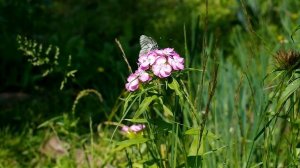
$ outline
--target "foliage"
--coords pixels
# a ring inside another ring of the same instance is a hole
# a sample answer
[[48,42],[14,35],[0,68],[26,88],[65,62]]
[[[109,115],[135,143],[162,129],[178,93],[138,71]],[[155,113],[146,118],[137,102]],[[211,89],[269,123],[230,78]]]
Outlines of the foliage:
[[[71,70],[67,71],[67,69],[72,66],[71,65],[71,55],[69,55],[67,63],[67,65],[62,65],[58,66],[63,62],[59,60],[59,49],[57,46],[53,47],[50,45],[45,49],[44,50],[43,45],[31,40],[28,40],[26,37],[22,38],[21,36],[17,36],[17,40],[19,45],[18,49],[22,51],[27,58],[28,62],[29,62],[34,66],[38,66],[41,70],[43,66],[44,67],[44,71],[42,73],[42,77],[46,77],[49,74],[53,73],[54,71],[63,73],[63,79],[60,85],[60,89],[61,91],[64,87],[65,83],[67,82],[68,78],[73,77],[77,70]],[[62,71],[66,71],[67,72],[60,72]],[[49,54],[54,53],[51,55]]]

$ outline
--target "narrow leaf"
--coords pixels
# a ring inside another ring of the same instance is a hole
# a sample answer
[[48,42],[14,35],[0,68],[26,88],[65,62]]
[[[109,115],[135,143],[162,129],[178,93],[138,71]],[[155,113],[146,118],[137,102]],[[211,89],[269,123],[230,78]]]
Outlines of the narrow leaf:
[[169,88],[175,91],[176,95],[179,96],[180,99],[183,100],[183,95],[181,91],[180,86],[176,79],[174,77],[172,81],[169,85],[168,83],[168,86]]
[[155,94],[154,96],[148,97],[145,98],[141,103],[138,110],[137,111],[134,116],[133,119],[137,119],[142,113],[146,111],[150,104],[156,99],[157,99],[157,97]]
[[123,141],[117,143],[118,147],[114,149],[116,150],[114,151],[118,151],[130,146],[138,144],[147,142],[149,139],[145,138],[134,138],[136,139],[131,139]]
[[278,103],[279,107],[278,105],[279,109],[287,100],[291,95],[292,94],[299,88],[300,88],[300,78],[297,79],[292,82],[287,86],[282,94],[280,99]]
[[163,105],[164,115],[167,117],[171,116],[172,117],[173,117],[173,113],[172,112],[167,106]]
[[125,120],[135,123],[146,123],[149,122],[145,119],[125,119]]

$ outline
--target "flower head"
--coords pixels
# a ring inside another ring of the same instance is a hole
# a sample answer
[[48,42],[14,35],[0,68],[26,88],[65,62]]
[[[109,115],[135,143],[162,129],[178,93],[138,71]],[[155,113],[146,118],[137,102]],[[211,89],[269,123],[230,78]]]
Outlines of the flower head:
[[125,86],[128,91],[134,91],[138,89],[139,87],[139,83],[142,82],[142,83],[150,81],[152,79],[150,75],[145,71],[140,68],[139,69],[135,71],[136,72],[132,74],[127,78],[127,82]]
[[173,48],[166,48],[162,50],[162,53],[167,56],[171,56],[175,53],[176,53]]
[[154,64],[155,61],[158,56],[156,52],[155,54],[155,51],[151,51],[146,54],[140,56],[138,60],[139,68],[143,70],[148,70],[150,66]]
[[165,78],[170,76],[172,72],[172,71],[183,70],[184,68],[184,58],[180,57],[178,53],[172,48],[166,48],[164,49],[158,49],[152,50],[147,53],[145,53],[141,54],[138,60],[138,70],[137,70],[132,74],[128,77],[127,82],[125,86],[128,91],[134,91],[138,89],[141,82],[142,83],[148,82],[152,80],[151,74],[153,74],[158,77],[161,78]]
[[125,86],[128,91],[134,91],[138,89],[139,88],[139,84],[138,75],[135,73],[131,74],[127,79],[127,82]]
[[135,74],[137,74],[138,78],[141,82],[147,82],[151,80],[152,79],[150,75],[145,71],[143,69],[139,68],[140,69],[136,70]]
[[172,66],[173,70],[183,70],[184,68],[184,59],[181,57],[176,53],[177,54],[172,55],[174,56],[168,57],[168,63]]
[[134,125],[128,126],[123,126],[121,129],[122,132],[127,133],[137,133],[143,130],[143,128],[144,130],[146,126],[142,124],[138,124]]
[[171,75],[172,69],[172,67],[168,64],[167,59],[167,58],[162,56],[158,58],[157,59],[154,65],[152,66],[152,70],[154,74],[155,75],[161,78],[165,78]]

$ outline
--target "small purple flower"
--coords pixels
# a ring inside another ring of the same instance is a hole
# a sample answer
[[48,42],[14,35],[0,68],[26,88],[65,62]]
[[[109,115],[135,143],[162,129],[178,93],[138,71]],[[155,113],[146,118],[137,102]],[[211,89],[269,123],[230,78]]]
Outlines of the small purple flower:
[[139,64],[139,67],[143,70],[148,70],[151,65],[153,65],[157,57],[157,53],[153,52],[155,51],[151,51],[146,54],[140,56],[138,60]]
[[143,130],[143,128],[144,130],[146,126],[142,124],[139,124],[135,125],[131,125],[130,127],[126,126],[123,126],[121,130],[122,132],[127,133],[134,132],[132,133],[137,133]]
[[139,64],[139,68],[143,69],[144,70],[150,69],[149,68],[150,63],[148,57],[148,56],[146,53],[145,55],[141,55],[138,60]]
[[129,128],[131,131],[136,133],[142,131],[145,127],[146,126],[142,124],[139,124],[135,125],[130,126],[130,128]]
[[184,68],[184,58],[180,57],[177,53],[175,54],[171,57],[168,57],[168,63],[172,66],[173,70],[183,70]]
[[175,52],[173,48],[166,48],[161,51],[167,56],[172,56]]
[[163,50],[158,50],[160,49],[153,51],[154,52],[159,56],[165,56],[165,52],[164,54]]
[[121,130],[121,131],[125,132],[129,132],[129,127],[127,126],[123,126]]
[[151,80],[152,79],[150,75],[145,71],[142,69],[140,68],[134,73],[137,74],[138,78],[141,82],[147,82]]
[[164,48],[166,49],[155,50],[155,51],[158,56],[162,56],[167,57],[173,56],[174,53],[176,53],[173,48]]
[[165,78],[171,75],[172,68],[168,63],[166,57],[160,56],[162,57],[157,58],[156,62],[155,63],[152,67],[152,70],[155,75],[161,78]]
[[152,80],[151,76],[145,71],[140,68],[139,69],[135,71],[136,72],[132,74],[127,78],[127,82],[125,86],[128,91],[134,91],[138,89],[139,87],[139,82],[147,82],[151,80]]
[[125,86],[128,91],[134,91],[138,89],[139,88],[139,84],[138,75],[135,73],[131,74],[127,79],[127,82]]
[[156,60],[159,56],[156,52],[156,50],[152,50],[154,51],[150,51],[148,54],[148,59],[151,67],[155,62]]

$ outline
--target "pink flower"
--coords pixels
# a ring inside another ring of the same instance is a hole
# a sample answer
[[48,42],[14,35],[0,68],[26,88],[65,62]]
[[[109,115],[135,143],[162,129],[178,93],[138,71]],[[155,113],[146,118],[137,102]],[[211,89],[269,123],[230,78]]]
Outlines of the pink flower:
[[183,70],[184,68],[184,58],[180,57],[177,53],[175,54],[171,57],[168,57],[168,63],[172,66],[173,70]]
[[137,133],[143,130],[144,128],[145,130],[145,125],[141,124],[136,124],[138,125],[131,125],[130,127],[126,126],[123,126],[121,130],[122,131],[126,133],[131,133],[129,132]]
[[135,71],[135,74],[137,74],[138,78],[141,82],[147,82],[151,80],[152,79],[150,75],[145,71],[143,69],[139,68],[139,69]]
[[165,56],[165,52],[164,54],[163,50],[161,50],[158,49],[153,51],[154,52],[159,56]]
[[157,54],[155,52],[151,51],[146,54],[140,56],[138,60],[139,64],[139,66],[142,70],[146,70],[149,69],[150,66],[153,65],[153,64],[155,61],[157,57]]
[[172,68],[168,63],[166,57],[165,57],[162,56],[157,58],[155,63],[152,67],[152,70],[155,75],[161,78],[165,78],[171,75]]
[[129,127],[127,126],[123,126],[121,130],[121,131],[125,132],[129,132]]
[[134,91],[138,89],[139,88],[139,84],[138,75],[135,73],[131,74],[127,79],[127,82],[125,86],[128,91]]
[[172,56],[175,52],[173,48],[166,48],[161,51],[167,56]]
[[137,133],[138,132],[142,131],[145,127],[145,125],[141,124],[137,124],[139,125],[134,125],[130,126],[129,130],[130,129],[132,131]]
[[160,56],[156,54],[158,53],[154,52],[157,50],[152,50],[154,51],[150,51],[148,54],[148,57],[149,63],[151,66],[155,63],[156,59]]
[[137,70],[127,78],[127,82],[125,86],[128,91],[134,91],[138,89],[139,87],[139,83],[141,82],[143,83],[151,81],[152,79],[151,75],[152,73],[160,78],[165,78],[170,76],[172,72],[172,70],[183,70],[184,68],[184,58],[180,57],[178,53],[172,48],[166,48],[164,49],[158,49],[152,50],[147,53],[141,54],[138,60],[138,70]]
[[139,68],[139,69],[134,72],[136,73],[131,74],[127,79],[127,84],[126,82],[125,86],[128,91],[134,91],[138,89],[139,87],[139,82],[147,82],[151,80],[152,80],[151,76],[145,71]]

